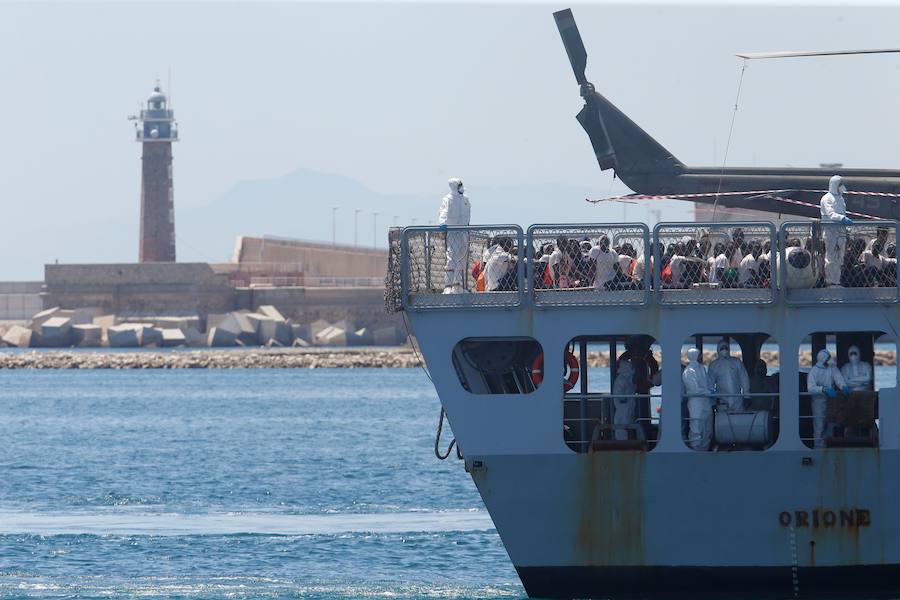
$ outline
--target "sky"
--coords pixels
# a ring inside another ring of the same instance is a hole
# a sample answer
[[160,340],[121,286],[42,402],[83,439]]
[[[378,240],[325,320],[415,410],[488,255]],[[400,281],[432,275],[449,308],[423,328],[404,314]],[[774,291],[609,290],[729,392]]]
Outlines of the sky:
[[[126,116],[136,113],[158,77],[171,93],[181,138],[175,147],[176,229],[179,212],[209,208],[243,182],[277,179],[301,169],[344,176],[381,195],[442,196],[449,176],[464,178],[477,216],[478,190],[534,185],[586,187],[600,196],[627,191],[598,168],[585,135],[573,118],[583,105],[551,14],[570,5],[533,2],[323,3],[280,2],[70,3],[0,3],[0,114],[4,115],[0,151],[0,191],[5,235],[0,237],[0,280],[41,279],[43,262],[105,261],[104,252],[79,253],[79,239],[102,240],[108,228],[132,224],[136,255],[141,151]],[[742,63],[734,54],[743,51],[894,47],[900,23],[900,5],[882,2],[865,7],[803,1],[795,4],[681,3],[577,4],[571,5],[588,51],[588,80],[686,164],[722,164]],[[896,168],[900,129],[895,113],[900,90],[900,54],[748,62],[727,160],[729,165],[808,166],[841,161],[847,166]],[[576,198],[551,198],[545,221],[561,221]],[[663,204],[665,220],[691,218],[682,203]],[[597,221],[622,219],[621,206],[597,206]]]

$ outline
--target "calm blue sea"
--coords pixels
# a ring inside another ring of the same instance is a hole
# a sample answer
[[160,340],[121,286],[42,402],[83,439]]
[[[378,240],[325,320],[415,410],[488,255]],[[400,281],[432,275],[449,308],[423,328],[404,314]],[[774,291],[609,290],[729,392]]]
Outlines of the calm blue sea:
[[[524,592],[470,478],[457,460],[437,461],[432,452],[439,402],[422,370],[275,370],[0,371],[0,597],[85,598],[397,598],[402,599],[523,598]],[[894,385],[896,368],[877,368],[879,385]],[[608,369],[592,369],[592,379],[609,383]]]
[[284,598],[523,598],[524,592],[470,478],[457,460],[437,461],[432,452],[439,402],[422,370],[297,370],[71,371],[0,371],[0,597]]

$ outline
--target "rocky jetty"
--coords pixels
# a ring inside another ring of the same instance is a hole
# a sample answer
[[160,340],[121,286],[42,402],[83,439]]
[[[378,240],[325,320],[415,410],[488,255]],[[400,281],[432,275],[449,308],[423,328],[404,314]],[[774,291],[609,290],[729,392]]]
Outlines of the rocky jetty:
[[302,368],[416,368],[421,364],[416,354],[408,347],[386,349],[370,348],[349,348],[337,350],[308,348],[233,350],[227,351],[207,349],[161,352],[123,352],[58,351],[0,352],[0,369],[187,369],[196,368],[219,369]]

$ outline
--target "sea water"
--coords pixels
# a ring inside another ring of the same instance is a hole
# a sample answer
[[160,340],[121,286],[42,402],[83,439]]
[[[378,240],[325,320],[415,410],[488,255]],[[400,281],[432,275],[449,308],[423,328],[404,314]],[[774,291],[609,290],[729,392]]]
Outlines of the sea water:
[[[307,370],[0,370],[0,597],[283,598],[522,598],[525,594],[470,478],[455,457],[440,463],[433,454],[433,443],[440,405],[429,379],[418,369]],[[895,386],[896,367],[877,367],[878,386]],[[591,379],[609,381],[609,369],[591,369]],[[452,435],[445,426],[445,445]]]
[[440,406],[430,381],[421,370],[296,370],[0,371],[0,597],[283,598],[519,598],[525,594],[471,480],[455,458],[440,463],[432,453]]

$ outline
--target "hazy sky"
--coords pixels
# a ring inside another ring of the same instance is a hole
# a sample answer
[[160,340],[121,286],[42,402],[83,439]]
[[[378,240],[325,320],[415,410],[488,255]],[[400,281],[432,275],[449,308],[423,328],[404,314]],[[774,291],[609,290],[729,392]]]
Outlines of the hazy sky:
[[[386,3],[89,3],[0,4],[0,116],[0,189],[4,210],[0,279],[19,277],[21,256],[47,256],[30,250],[62,231],[77,230],[90,237],[103,236],[101,224],[119,217],[138,223],[140,150],[126,116],[136,112],[158,76],[165,86],[171,70],[173,101],[182,139],[175,147],[175,209],[209,204],[240,181],[278,177],[299,167],[350,176],[381,193],[443,194],[448,175],[464,177],[471,188],[557,182],[590,186],[601,196],[618,189],[597,167],[585,135],[573,118],[582,104],[551,13],[570,4]],[[606,96],[686,163],[718,164],[722,160],[741,64],[737,51],[898,47],[900,6],[885,3],[863,8],[835,4],[685,5],[666,2],[654,5],[579,4],[572,6],[589,53],[588,77]],[[802,166],[839,160],[850,166],[897,167],[900,124],[895,116],[900,89],[900,55],[752,62],[747,69],[728,164]],[[566,207],[552,202],[556,215]]]

